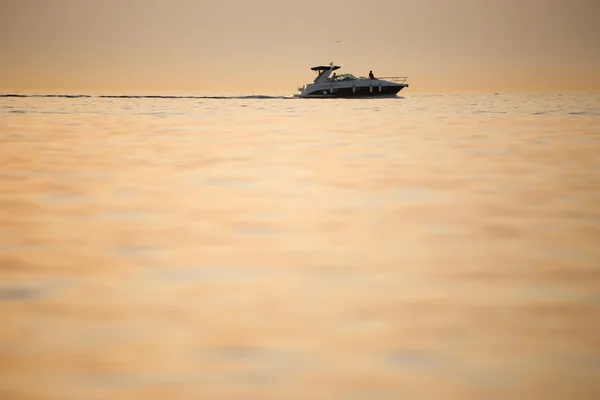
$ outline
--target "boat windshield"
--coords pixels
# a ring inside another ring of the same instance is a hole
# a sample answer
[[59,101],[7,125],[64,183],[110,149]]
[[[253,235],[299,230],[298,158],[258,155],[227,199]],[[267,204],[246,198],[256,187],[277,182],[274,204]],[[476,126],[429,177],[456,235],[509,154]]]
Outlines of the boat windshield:
[[341,81],[356,80],[357,78],[351,74],[341,74],[343,75],[339,75],[334,78],[334,81]]

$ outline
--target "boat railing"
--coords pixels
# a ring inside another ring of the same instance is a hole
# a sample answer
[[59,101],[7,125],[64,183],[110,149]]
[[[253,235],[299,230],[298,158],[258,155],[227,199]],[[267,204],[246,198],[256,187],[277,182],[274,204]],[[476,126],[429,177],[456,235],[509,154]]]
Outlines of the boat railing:
[[389,81],[391,82],[400,84],[404,84],[408,78],[409,77],[380,77],[376,79]]

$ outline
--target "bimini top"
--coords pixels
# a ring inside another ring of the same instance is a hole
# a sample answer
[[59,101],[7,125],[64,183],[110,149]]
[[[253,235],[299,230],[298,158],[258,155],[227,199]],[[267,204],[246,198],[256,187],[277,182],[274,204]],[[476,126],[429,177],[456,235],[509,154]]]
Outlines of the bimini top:
[[315,66],[317,67],[312,67],[311,70],[316,71],[330,70],[331,69],[332,71],[342,68],[339,66]]

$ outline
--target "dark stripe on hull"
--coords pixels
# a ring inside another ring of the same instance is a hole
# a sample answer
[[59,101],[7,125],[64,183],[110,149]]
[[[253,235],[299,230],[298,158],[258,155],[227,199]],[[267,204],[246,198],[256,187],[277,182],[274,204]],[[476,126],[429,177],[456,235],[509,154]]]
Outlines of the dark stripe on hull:
[[341,97],[345,98],[356,97],[369,97],[390,96],[395,95],[407,86],[381,86],[381,93],[379,90],[379,86],[373,86],[373,91],[371,92],[369,87],[356,87],[354,92],[352,87],[346,88],[334,89],[332,93],[327,89],[325,94],[323,89],[314,91],[307,95],[305,97],[317,96],[321,97],[325,96],[330,97]]

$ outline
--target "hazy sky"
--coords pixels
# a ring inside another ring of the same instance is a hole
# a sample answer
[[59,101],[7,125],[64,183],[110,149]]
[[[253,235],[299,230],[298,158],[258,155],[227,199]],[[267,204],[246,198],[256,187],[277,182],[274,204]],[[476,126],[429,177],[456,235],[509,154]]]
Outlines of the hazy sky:
[[330,50],[335,63],[344,67],[341,71],[366,76],[371,68],[378,76],[409,75],[410,91],[600,90],[600,0],[333,0],[328,2],[309,0],[0,0],[0,92],[50,92],[135,93],[265,93],[292,94],[297,87],[314,79],[311,66],[330,63]]

